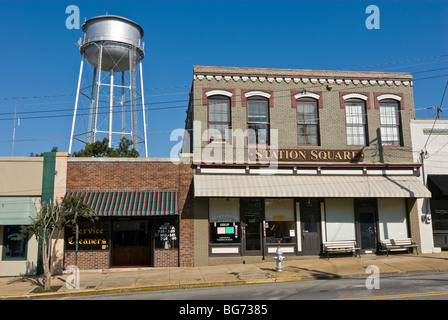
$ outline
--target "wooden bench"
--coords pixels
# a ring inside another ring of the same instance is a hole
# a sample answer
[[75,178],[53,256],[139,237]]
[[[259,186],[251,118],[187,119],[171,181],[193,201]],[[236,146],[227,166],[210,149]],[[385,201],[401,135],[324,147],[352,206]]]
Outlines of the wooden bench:
[[389,251],[409,250],[411,248],[416,250],[416,251],[418,255],[418,245],[409,238],[405,238],[403,239],[389,239],[383,240],[379,242],[379,250],[382,251],[386,251],[386,252],[388,256]]
[[322,246],[323,248],[323,254],[324,252],[329,260],[329,254],[332,253],[343,253],[352,252],[354,256],[356,253],[359,257],[359,249],[361,249],[357,247],[356,241],[352,240],[349,240],[345,241],[324,242]]

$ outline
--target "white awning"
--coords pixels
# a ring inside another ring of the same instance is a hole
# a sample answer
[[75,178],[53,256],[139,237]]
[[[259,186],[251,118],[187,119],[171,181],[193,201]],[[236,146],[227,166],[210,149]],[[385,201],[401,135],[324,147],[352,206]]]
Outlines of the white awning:
[[37,219],[37,212],[32,200],[30,197],[0,197],[0,225],[29,225],[33,223],[33,219]]
[[272,175],[222,175],[200,174],[194,176],[194,183],[195,197],[350,197],[393,198],[431,198],[431,193],[422,183],[418,177],[410,176],[326,176],[322,175],[304,176],[292,175],[288,176]]

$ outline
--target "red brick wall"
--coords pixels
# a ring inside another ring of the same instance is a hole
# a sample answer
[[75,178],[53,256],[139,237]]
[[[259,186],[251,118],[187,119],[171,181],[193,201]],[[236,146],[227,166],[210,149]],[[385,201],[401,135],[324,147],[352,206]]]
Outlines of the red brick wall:
[[190,164],[175,164],[169,161],[147,161],[140,159],[95,159],[88,161],[84,159],[77,161],[74,159],[69,159],[67,169],[67,192],[86,191],[129,191],[133,190],[148,191],[166,191],[170,190],[179,192],[179,208],[180,212],[179,231],[179,241],[178,266],[193,266],[194,257],[193,220],[193,209],[194,197],[192,181],[193,179],[193,171]]
[[179,257],[178,250],[174,250],[170,249],[171,250],[159,249],[155,249],[154,252],[154,267],[175,267],[179,266]]
[[[110,251],[78,251],[78,266],[82,269],[110,269]],[[66,268],[71,265],[75,265],[75,251],[65,251],[65,260],[64,267]]]

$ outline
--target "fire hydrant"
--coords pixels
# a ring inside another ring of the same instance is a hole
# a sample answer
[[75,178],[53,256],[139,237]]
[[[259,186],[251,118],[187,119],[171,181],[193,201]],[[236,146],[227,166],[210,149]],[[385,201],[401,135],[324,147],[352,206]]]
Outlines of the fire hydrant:
[[276,251],[276,256],[274,258],[276,261],[276,271],[281,272],[283,270],[282,261],[286,258],[282,255],[282,251],[279,246]]

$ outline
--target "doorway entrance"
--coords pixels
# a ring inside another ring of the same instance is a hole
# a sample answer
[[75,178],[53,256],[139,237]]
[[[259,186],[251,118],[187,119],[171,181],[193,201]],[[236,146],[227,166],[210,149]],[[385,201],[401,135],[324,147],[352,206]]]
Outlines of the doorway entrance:
[[245,212],[243,220],[243,228],[244,240],[245,244],[244,246],[245,254],[252,255],[260,255],[262,251],[261,222],[262,222],[261,217],[261,212]]
[[356,224],[357,241],[362,253],[376,253],[376,245],[378,240],[377,233],[377,224],[378,220],[377,218],[376,199],[356,199],[355,202]]
[[320,254],[321,248],[321,219],[319,203],[319,199],[308,199],[300,202],[300,216],[302,235],[302,253],[305,255],[316,255]]
[[151,238],[150,234],[149,221],[135,220],[117,220],[112,222],[112,266],[115,267],[122,266],[120,267],[133,266],[151,266]]
[[242,226],[243,236],[242,238],[243,242],[243,255],[262,255],[263,249],[262,233],[262,229],[264,201],[261,199],[243,199],[241,203]]

